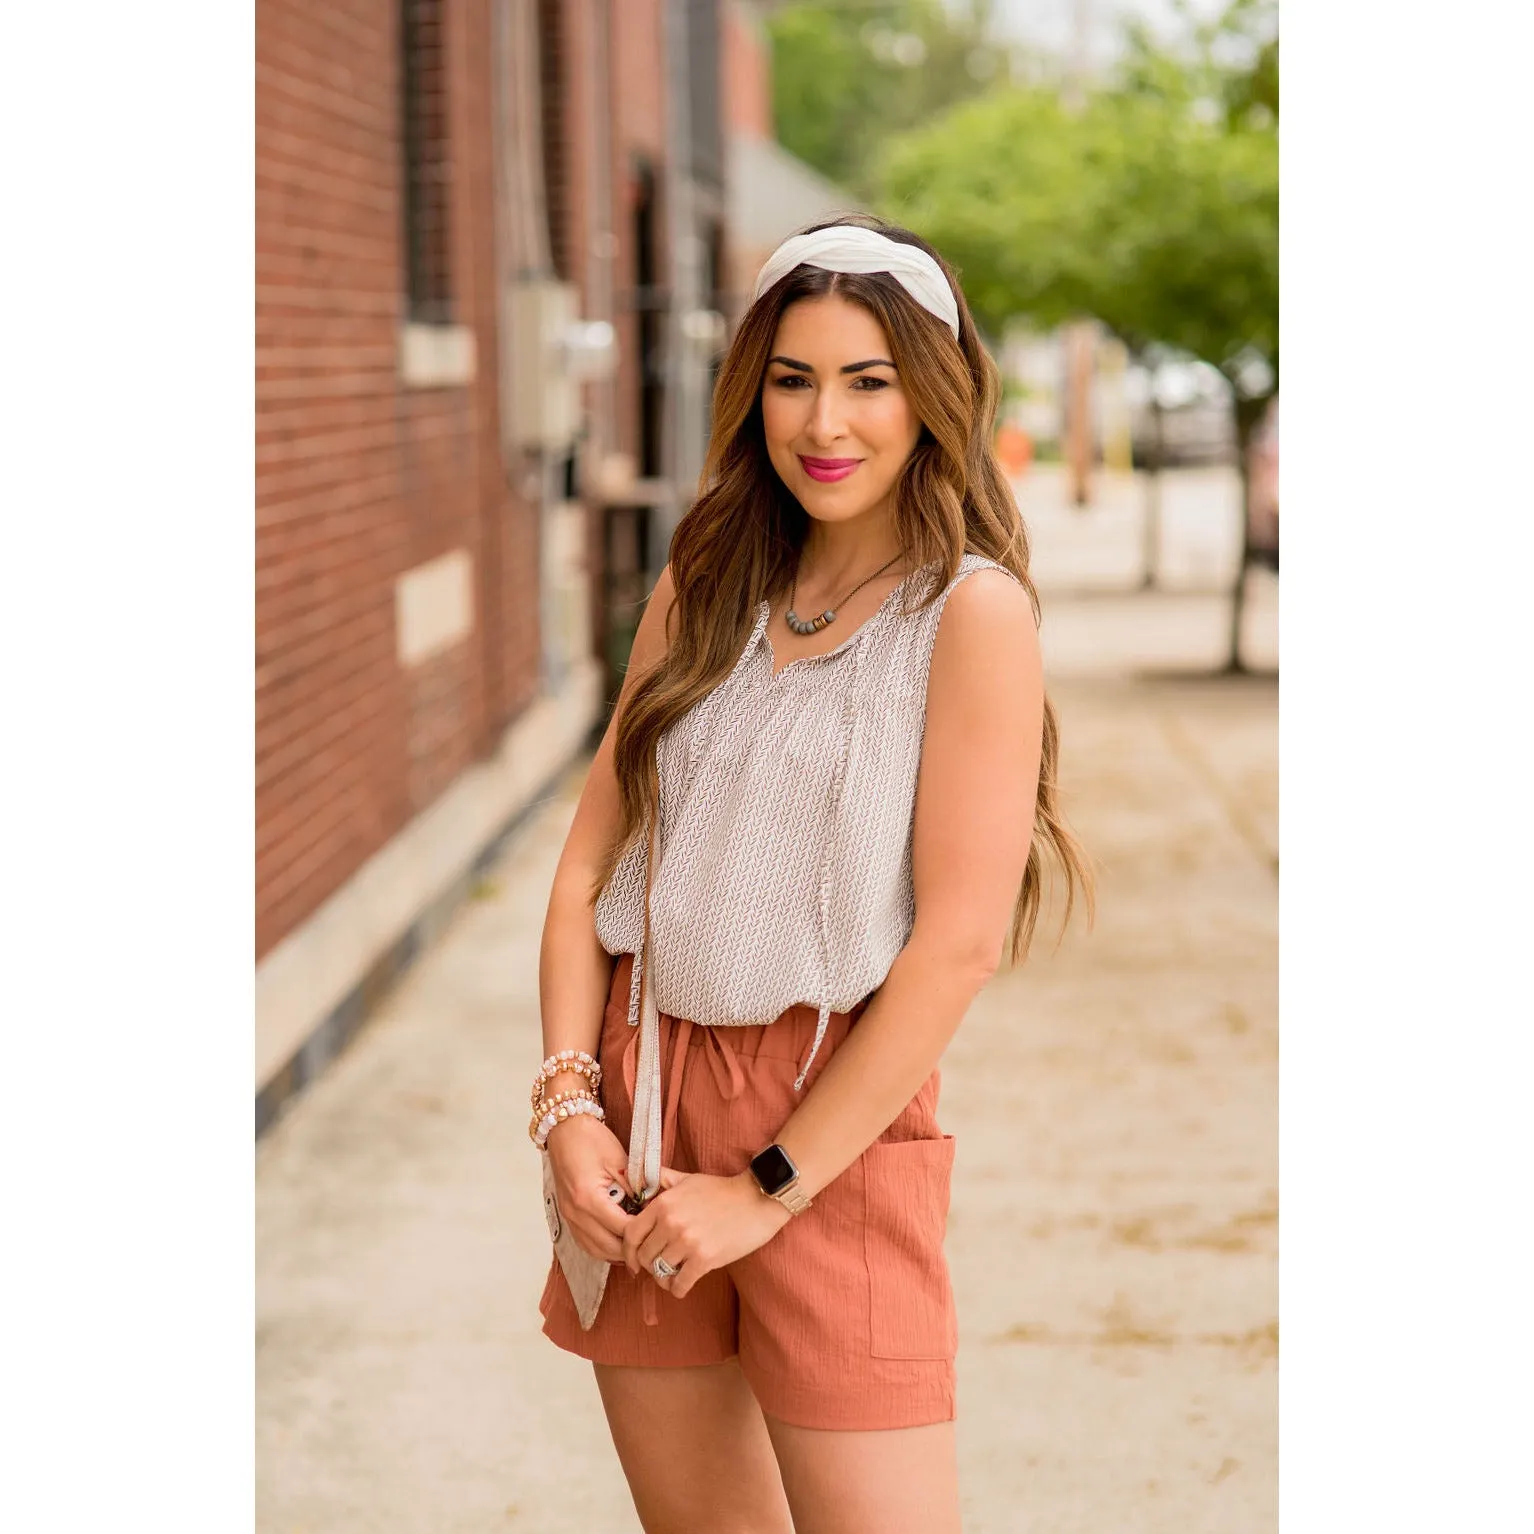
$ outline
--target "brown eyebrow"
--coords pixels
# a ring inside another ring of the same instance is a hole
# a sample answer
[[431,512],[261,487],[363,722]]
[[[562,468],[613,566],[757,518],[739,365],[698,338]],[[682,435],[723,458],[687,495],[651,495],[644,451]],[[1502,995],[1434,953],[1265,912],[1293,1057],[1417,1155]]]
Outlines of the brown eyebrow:
[[[889,360],[876,358],[845,365],[839,371],[844,374],[859,372],[874,367],[882,366],[894,369],[895,365]],[[780,355],[769,357],[769,363],[776,363],[804,373],[813,373],[814,369],[810,364]]]

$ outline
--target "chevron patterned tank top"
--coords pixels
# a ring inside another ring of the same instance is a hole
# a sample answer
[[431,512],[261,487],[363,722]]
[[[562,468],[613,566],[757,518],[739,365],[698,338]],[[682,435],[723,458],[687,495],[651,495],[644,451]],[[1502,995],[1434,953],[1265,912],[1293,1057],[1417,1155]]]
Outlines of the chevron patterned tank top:
[[[1006,567],[969,552],[937,600],[913,613],[919,587],[937,576],[934,567],[914,572],[896,586],[873,616],[829,652],[791,661],[774,677],[766,600],[736,665],[714,689],[663,734],[657,750],[660,796],[657,863],[651,883],[649,956],[643,952],[647,838],[630,847],[596,902],[596,931],[608,954],[635,953],[629,1022],[639,1026],[641,965],[649,964],[645,1023],[654,1006],[655,1049],[640,1041],[640,1076],[658,1073],[658,1011],[713,1027],[768,1023],[800,1002],[818,1007],[818,1029],[795,1086],[801,1086],[833,1012],[849,1009],[881,984],[913,928],[912,816],[925,719],[927,677],[938,624],[951,589],[977,569]],[[635,1101],[636,1158],[644,1115]]]

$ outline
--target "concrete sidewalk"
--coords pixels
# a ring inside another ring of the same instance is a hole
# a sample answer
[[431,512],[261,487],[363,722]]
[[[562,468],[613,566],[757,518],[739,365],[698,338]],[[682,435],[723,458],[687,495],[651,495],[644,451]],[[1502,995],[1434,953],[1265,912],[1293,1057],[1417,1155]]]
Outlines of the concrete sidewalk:
[[[1046,632],[1064,633],[1051,666],[1064,736],[1063,776],[1075,825],[1101,866],[1099,926],[995,979],[977,1001],[946,1058],[942,1118],[959,1143],[949,1244],[961,1315],[960,1426],[965,1525],[970,1534],[1247,1534],[1276,1528],[1276,702],[1272,681],[1153,682],[1130,676],[1140,619],[1102,643],[1101,604],[1046,601]],[[294,1104],[257,1147],[258,1527],[265,1534],[448,1534],[495,1529],[625,1534],[638,1530],[587,1368],[540,1337],[536,1305],[548,1263],[536,1158],[525,1138],[525,1085],[539,1057],[536,959],[545,894],[580,783],[574,773],[514,841],[493,877],[342,1058]],[[1160,603],[1164,655],[1197,659],[1199,634]]]
[[[1231,601],[1240,554],[1241,489],[1237,472],[1228,466],[1165,470],[1153,557],[1154,584],[1147,588],[1147,475],[1098,472],[1092,477],[1093,501],[1083,509],[1068,503],[1066,474],[1059,464],[1036,465],[1013,486],[1027,523],[1031,548],[1030,567],[1044,610],[1042,638],[1047,666],[1055,678],[1134,674],[1138,672],[1219,670],[1229,659]],[[1278,576],[1260,565],[1248,570],[1240,656],[1252,672],[1275,672],[1278,665]]]
[[1150,477],[1142,470],[1131,474],[1097,469],[1090,481],[1090,504],[1079,508],[1068,500],[1068,478],[1061,464],[1036,464],[1011,484],[1029,531],[1032,575],[1042,593],[1076,594],[1135,590],[1143,584],[1149,558],[1157,586],[1167,592],[1219,594],[1230,590],[1240,556],[1241,490],[1238,472],[1230,465],[1166,469],[1160,476],[1160,513],[1149,530]]

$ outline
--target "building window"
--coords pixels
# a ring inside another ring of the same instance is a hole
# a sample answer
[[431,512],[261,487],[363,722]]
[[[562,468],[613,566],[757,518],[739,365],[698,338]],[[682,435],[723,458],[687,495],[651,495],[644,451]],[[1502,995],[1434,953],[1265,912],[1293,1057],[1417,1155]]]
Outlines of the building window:
[[446,324],[453,320],[448,209],[451,184],[444,0],[402,0],[402,36],[403,138],[405,166],[405,228],[408,316],[413,323]]
[[538,28],[544,198],[552,267],[556,276],[562,281],[572,281],[570,250],[570,141],[561,116],[567,93],[566,44],[562,0],[538,0]]
[[639,375],[639,473],[649,479],[661,475],[663,459],[666,365],[665,339],[670,294],[660,284],[659,218],[657,177],[653,166],[643,159],[635,166],[636,188],[633,216],[633,238],[635,258],[635,290],[632,303],[637,312]]
[[723,187],[723,144],[721,124],[720,75],[722,51],[718,0],[686,0],[685,11],[687,24],[686,43],[689,91],[690,173],[695,180],[716,188]]

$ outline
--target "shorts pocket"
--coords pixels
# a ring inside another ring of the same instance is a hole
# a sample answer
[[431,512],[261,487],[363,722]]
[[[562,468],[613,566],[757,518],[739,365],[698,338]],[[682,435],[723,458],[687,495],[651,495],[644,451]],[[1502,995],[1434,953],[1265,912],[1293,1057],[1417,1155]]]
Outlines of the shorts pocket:
[[952,1135],[929,1139],[877,1142],[863,1155],[866,1202],[864,1238],[869,1287],[871,1351],[874,1356],[893,1359],[951,1359],[957,1350],[957,1322],[943,1242],[947,1220],[955,1145]]

